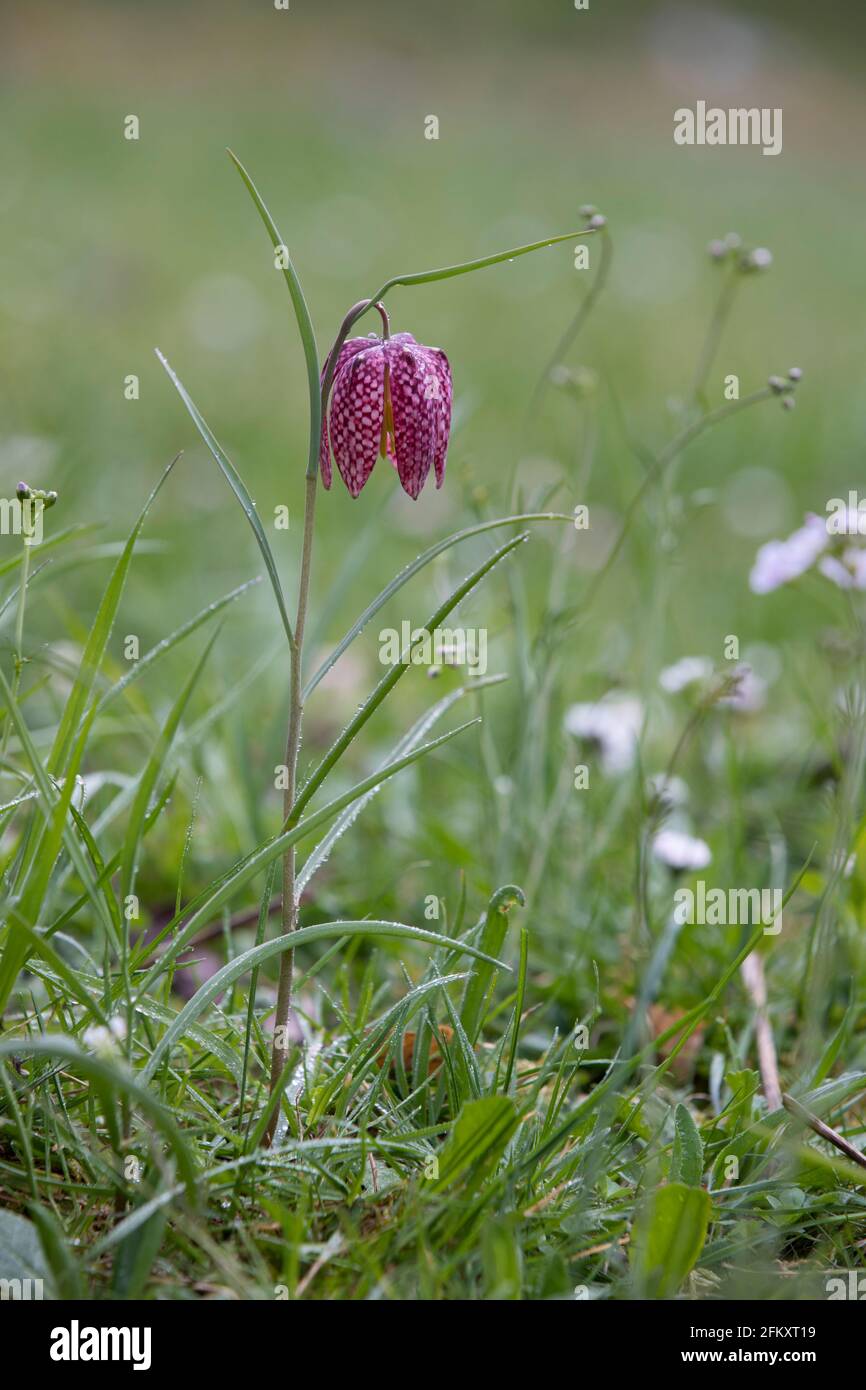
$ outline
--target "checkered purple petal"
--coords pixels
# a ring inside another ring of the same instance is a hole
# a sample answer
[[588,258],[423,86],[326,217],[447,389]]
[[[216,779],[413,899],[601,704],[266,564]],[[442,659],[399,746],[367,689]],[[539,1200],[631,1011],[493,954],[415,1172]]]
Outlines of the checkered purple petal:
[[[330,489],[332,480],[331,459],[331,452],[328,427],[328,409],[323,414],[320,442],[319,461],[323,484],[326,490]],[[360,351],[372,345],[376,340],[370,337],[358,337],[346,341],[341,348],[333,376],[331,397],[338,376],[348,361]],[[320,373],[320,386],[323,384],[327,362]]]
[[433,461],[436,443],[436,411],[428,394],[434,375],[429,366],[425,350],[416,344],[392,341],[388,348],[388,356],[394,429],[394,453],[401,483],[405,491],[415,500],[419,496]]
[[384,388],[386,357],[383,343],[364,339],[365,350],[357,350],[335,378],[329,413],[329,427],[330,441],[339,471],[352,496],[357,497],[369,477],[379,452],[384,414]]

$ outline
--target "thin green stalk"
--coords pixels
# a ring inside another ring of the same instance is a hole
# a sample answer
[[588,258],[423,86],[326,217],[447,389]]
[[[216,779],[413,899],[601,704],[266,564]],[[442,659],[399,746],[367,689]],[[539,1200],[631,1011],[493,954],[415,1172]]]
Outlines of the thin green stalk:
[[742,278],[742,274],[736,265],[731,265],[724,281],[707,333],[699,359],[692,388],[692,397],[695,402],[701,402],[704,394],[705,383],[719,346],[725,325],[732,309],[737,290]]
[[728,403],[702,416],[679,433],[654,460],[628,507],[616,539],[604,562],[589,586],[580,606],[579,618],[583,617],[618,556],[627,536],[634,518],[648,492],[678,455],[702,433],[728,417],[761,401],[772,398],[776,393],[768,386],[759,389],[740,400]]
[[[295,807],[297,763],[300,745],[303,705],[301,682],[301,662],[311,574],[317,480],[316,473],[308,471],[306,477],[303,543],[296,618],[291,646],[290,701],[285,758],[286,784],[284,795],[284,824],[291,821]],[[274,1022],[269,1098],[279,1087],[286,1067],[288,1055],[288,1021],[291,1008],[294,965],[294,951],[288,948],[281,956],[277,1000]],[[295,898],[296,848],[292,843],[283,856],[281,922],[284,935],[297,929],[299,906]],[[279,1118],[279,1106],[273,1106],[267,1123],[266,1142],[270,1146]]]
[[561,364],[574,343],[600,296],[609,277],[613,250],[612,240],[606,226],[601,229],[601,255],[593,283],[583,299],[577,312],[561,337],[540,376],[533,391],[528,411],[528,418],[531,422],[537,417],[546,391],[551,383],[552,374],[557,366]]
[[[15,633],[14,658],[14,667],[12,685],[13,697],[17,699],[23,662],[23,641],[27,586],[29,579],[30,557],[30,546],[24,534],[21,561],[21,573],[18,591]],[[0,747],[0,761],[5,759],[11,725],[11,718],[8,714],[4,724],[2,743]]]

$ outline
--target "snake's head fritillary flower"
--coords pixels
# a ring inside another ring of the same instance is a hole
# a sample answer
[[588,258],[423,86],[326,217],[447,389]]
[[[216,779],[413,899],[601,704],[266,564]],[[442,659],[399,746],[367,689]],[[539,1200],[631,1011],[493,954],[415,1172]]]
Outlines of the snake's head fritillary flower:
[[357,497],[370,476],[378,456],[387,457],[395,467],[405,492],[417,500],[432,465],[438,489],[443,484],[451,419],[452,385],[449,362],[443,350],[420,345],[409,332],[387,336],[387,320],[385,338],[375,336],[347,339],[338,355],[328,405],[323,419],[319,463],[325,488],[331,485],[331,450],[345,484],[353,497]]

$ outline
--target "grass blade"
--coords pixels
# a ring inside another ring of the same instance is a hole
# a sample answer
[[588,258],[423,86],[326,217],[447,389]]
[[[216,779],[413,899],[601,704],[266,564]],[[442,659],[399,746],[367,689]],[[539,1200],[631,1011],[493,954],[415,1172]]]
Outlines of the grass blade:
[[337,937],[371,936],[379,938],[412,940],[442,948],[454,953],[462,953],[506,969],[510,967],[487,956],[475,947],[431,931],[396,922],[374,921],[339,921],[295,930],[247,950],[216,972],[197,992],[176,1017],[154,1050],[143,1073],[148,1080],[172,1046],[183,1036],[186,1029],[233,982],[254,967],[290,948],[295,950],[300,946]]
[[250,194],[269,235],[275,251],[284,251],[287,264],[281,268],[288,287],[303,348],[307,372],[310,408],[310,444],[307,471],[308,476],[315,477],[317,472],[321,421],[320,368],[313,325],[300,282],[284,242],[254,182],[237,156],[228,148],[228,153]]
[[[420,636],[417,644],[412,644],[400,661],[388,671],[308,779],[296,798],[293,814],[295,820],[368,720],[409,668],[412,650],[424,639]],[[528,538],[527,533],[522,533],[503,545],[454,590],[450,596],[428,620],[425,626],[427,632],[433,631],[442,621],[495,566]]]
[[558,513],[537,512],[515,515],[484,522],[454,533],[426,550],[396,576],[370,603],[336,647],[317,670],[304,687],[303,696],[305,701],[375,614],[416,574],[446,550],[462,541],[495,529],[512,524],[518,525],[531,521],[575,521],[572,515]]
[[[452,706],[467,694],[502,682],[507,678],[502,675],[476,678],[471,684],[464,685],[449,693],[428,710],[410,729],[392,750],[381,766],[380,770],[412,751]],[[351,826],[380,789],[381,783],[377,785],[350,805],[330,828],[321,842],[313,849],[296,878],[295,891],[297,901],[318,869],[328,858],[335,844]]]
[[120,1061],[109,1061],[100,1056],[85,1052],[70,1038],[60,1035],[47,1035],[40,1038],[13,1039],[0,1043],[0,1058],[25,1057],[29,1056],[58,1059],[75,1068],[100,1088],[115,1091],[142,1111],[163,1135],[176,1157],[179,1171],[191,1199],[195,1196],[196,1169],[189,1147],[169,1114],[155,1096]]
[[268,841],[236,864],[184,910],[189,915],[181,927],[181,915],[174,918],[131,960],[131,968],[138,967],[167,936],[176,933],[167,949],[147,974],[139,986],[140,992],[144,992],[191,939],[195,932],[211,920],[224,904],[290,846],[298,842],[325,824],[348,805],[372,788],[474,725],[479,720],[473,720],[426,744],[362,781],[299,824]]
[[195,632],[201,626],[239,598],[244,593],[261,582],[257,575],[213,602],[191,619],[159,642],[139,659],[131,669],[105,692],[99,703],[100,712],[165,654]]
[[81,722],[113,625],[129,569],[135,544],[149,509],[178,459],[178,454],[167,467],[148,498],[116,564],[102,599],[85,648],[74,685],[64,708],[48,763],[49,772],[55,776],[63,775],[71,742]]
[[294,640],[276,563],[254,503],[242,479],[221,447],[175,372],[159,349],[155,349],[156,355],[176,389],[204,443],[222,472],[248,520],[264,560],[277,602],[279,612],[290,646]]
[[512,260],[535,251],[578,238],[594,235],[599,228],[584,227],[577,231],[562,234],[474,260],[428,271],[401,275],[388,279],[372,299],[371,304],[383,298],[390,289],[399,286],[412,286],[440,281]]

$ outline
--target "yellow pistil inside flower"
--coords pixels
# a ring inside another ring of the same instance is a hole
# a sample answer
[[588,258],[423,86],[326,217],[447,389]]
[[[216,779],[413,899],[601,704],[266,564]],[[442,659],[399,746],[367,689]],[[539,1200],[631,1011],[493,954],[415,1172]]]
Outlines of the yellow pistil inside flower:
[[387,458],[387,445],[388,437],[394,438],[394,426],[391,393],[390,388],[390,366],[386,363],[384,375],[384,406],[382,426],[380,440],[380,457]]

